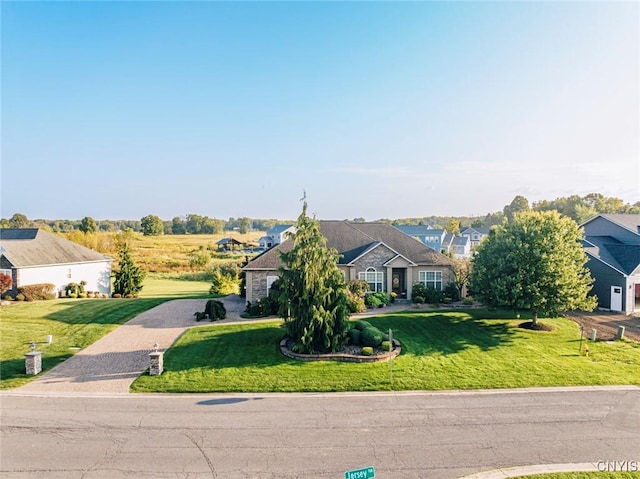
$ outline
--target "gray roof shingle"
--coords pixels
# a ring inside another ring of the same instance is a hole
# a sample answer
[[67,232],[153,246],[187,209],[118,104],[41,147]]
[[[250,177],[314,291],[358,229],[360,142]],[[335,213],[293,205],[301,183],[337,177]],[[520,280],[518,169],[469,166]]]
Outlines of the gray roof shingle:
[[0,229],[0,246],[2,250],[2,255],[16,268],[51,265],[112,261],[109,257],[59,236],[36,228],[28,228],[22,229],[11,228],[7,229]]
[[[348,264],[379,243],[383,243],[414,263],[422,265],[432,265],[449,266],[453,264],[452,260],[418,241],[392,226],[385,223],[350,223],[346,221],[319,221],[320,231],[327,240],[327,247],[336,249],[341,256],[338,264]],[[282,266],[279,252],[291,251],[293,244],[292,240],[288,240],[253,259],[244,269],[250,270],[271,269],[276,269]]]

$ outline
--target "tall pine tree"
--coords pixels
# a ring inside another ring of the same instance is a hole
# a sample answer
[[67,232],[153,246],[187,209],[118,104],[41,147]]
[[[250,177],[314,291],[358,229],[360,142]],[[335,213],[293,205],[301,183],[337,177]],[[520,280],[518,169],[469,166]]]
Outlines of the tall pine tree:
[[131,256],[128,244],[125,240],[121,244],[119,252],[119,264],[118,269],[115,273],[114,288],[114,293],[124,296],[131,295],[136,295],[142,288],[146,272],[135,264]]
[[281,294],[279,299],[281,316],[285,317],[287,332],[294,343],[293,351],[307,354],[338,351],[345,345],[349,328],[348,319],[349,314],[346,301],[346,286],[343,275],[336,266],[339,256],[336,250],[327,248],[326,240],[320,231],[318,221],[307,216],[307,205],[304,199],[302,212],[297,221],[297,232],[292,236],[293,248],[288,252],[281,253],[281,258],[285,266],[279,269]]

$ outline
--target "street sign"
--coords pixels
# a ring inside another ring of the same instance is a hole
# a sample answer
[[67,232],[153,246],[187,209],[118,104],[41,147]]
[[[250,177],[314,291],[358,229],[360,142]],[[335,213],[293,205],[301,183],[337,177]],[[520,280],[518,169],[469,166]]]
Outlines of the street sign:
[[375,478],[375,470],[373,466],[369,466],[371,467],[366,467],[361,469],[349,471],[345,472],[345,479],[364,479]]

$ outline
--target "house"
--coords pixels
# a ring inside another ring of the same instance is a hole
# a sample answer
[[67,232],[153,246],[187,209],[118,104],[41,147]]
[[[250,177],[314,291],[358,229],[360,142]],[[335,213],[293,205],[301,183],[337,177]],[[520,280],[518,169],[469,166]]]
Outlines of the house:
[[489,233],[490,227],[467,227],[461,230],[461,236],[465,236],[470,238],[471,246],[471,250],[478,246],[483,239],[487,237]]
[[461,259],[462,258],[471,258],[471,241],[469,236],[464,236],[454,235],[451,233],[447,233],[444,240],[443,245],[443,251],[451,254],[455,258]]
[[587,265],[595,281],[591,292],[597,296],[599,307],[628,314],[640,312],[640,214],[599,214],[585,222],[581,225],[584,230],[585,238],[583,242],[584,250],[588,257]]
[[16,295],[18,287],[33,284],[49,283],[54,284],[56,293],[64,291],[66,284],[86,282],[85,290],[107,294],[111,294],[111,258],[59,236],[36,228],[10,228],[0,230],[0,272],[12,276],[13,285],[8,294]]
[[293,234],[296,230],[295,226],[291,225],[278,225],[273,228],[269,229],[264,236],[259,239],[259,247],[261,248],[268,249],[280,244],[286,240],[288,234]]
[[469,258],[471,255],[471,243],[469,237],[457,236],[442,229],[435,229],[425,225],[395,225],[397,229],[439,252],[451,254],[455,258]]
[[[340,255],[337,266],[343,273],[346,280],[364,280],[368,282],[371,290],[390,293],[395,292],[399,297],[411,299],[412,285],[418,282],[441,290],[454,278],[453,260],[410,237],[398,229],[385,223],[353,223],[346,221],[319,221],[320,231],[327,240],[327,247],[336,249]],[[293,240],[287,240],[253,259],[243,269],[246,274],[246,301],[254,301],[265,297],[274,281],[278,279],[277,269],[282,266],[279,253],[292,250]]]

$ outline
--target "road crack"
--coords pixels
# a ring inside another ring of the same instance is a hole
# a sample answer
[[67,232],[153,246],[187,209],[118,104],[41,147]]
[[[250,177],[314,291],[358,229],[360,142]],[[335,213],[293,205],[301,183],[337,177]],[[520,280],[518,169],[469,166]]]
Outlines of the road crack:
[[214,465],[201,446],[193,437],[187,434],[184,435],[198,448],[198,449],[202,455],[206,462],[211,472],[211,474],[213,478],[217,478],[217,474]]

